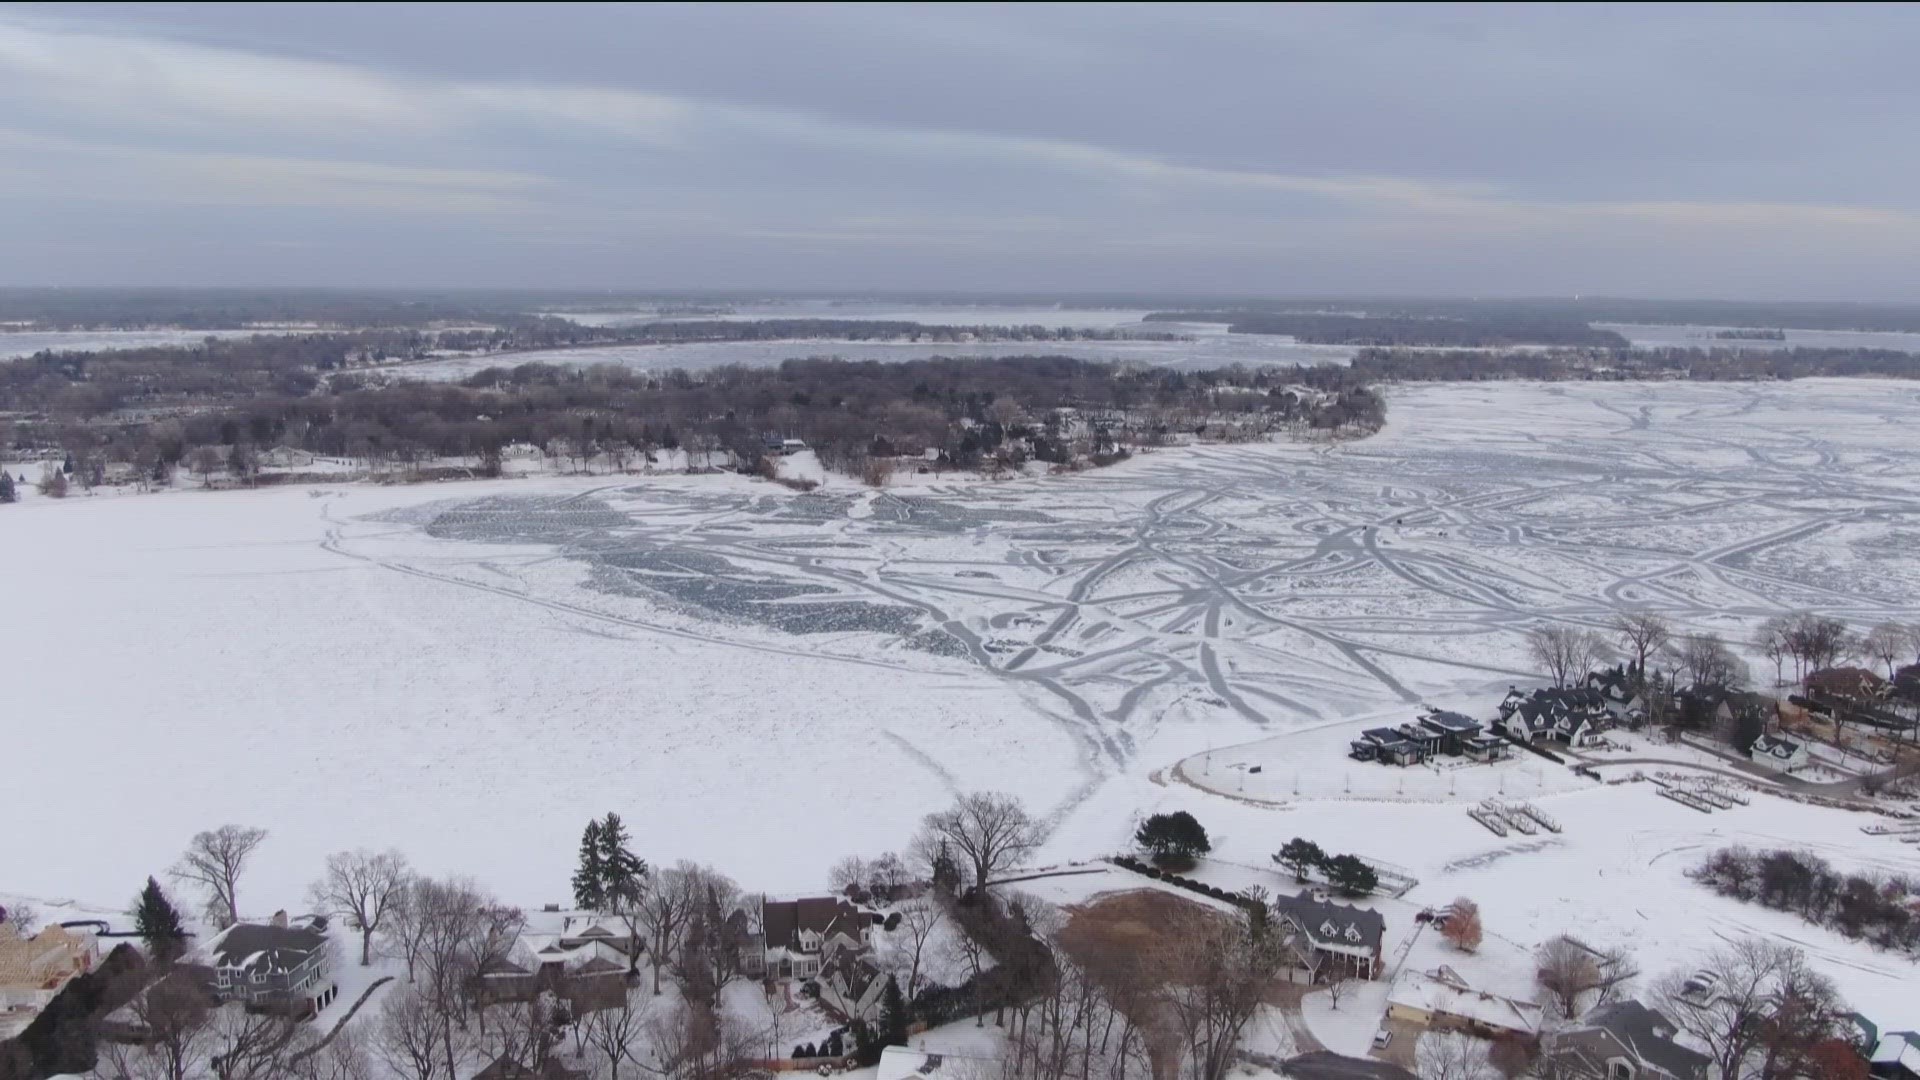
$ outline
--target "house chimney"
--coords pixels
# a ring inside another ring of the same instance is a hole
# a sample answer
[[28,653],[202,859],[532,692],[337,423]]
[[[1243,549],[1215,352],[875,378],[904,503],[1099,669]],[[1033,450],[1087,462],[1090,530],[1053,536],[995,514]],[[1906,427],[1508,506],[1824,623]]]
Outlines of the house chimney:
[[272,925],[279,928],[287,928],[289,923],[288,913],[283,909],[276,911],[272,917],[271,922]]

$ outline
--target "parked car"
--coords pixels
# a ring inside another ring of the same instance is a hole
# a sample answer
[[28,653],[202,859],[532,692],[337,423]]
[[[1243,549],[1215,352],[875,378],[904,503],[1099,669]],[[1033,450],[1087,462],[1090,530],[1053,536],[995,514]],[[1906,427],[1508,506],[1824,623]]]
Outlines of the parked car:
[[1383,1049],[1389,1046],[1392,1040],[1392,1032],[1383,1028],[1377,1031],[1372,1040],[1372,1044],[1375,1049]]

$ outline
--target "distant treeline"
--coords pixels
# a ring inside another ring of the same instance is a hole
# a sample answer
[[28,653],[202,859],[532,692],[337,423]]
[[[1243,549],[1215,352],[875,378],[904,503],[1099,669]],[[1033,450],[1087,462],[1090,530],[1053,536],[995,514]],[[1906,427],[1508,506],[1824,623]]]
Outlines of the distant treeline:
[[1823,376],[1920,378],[1920,355],[1895,350],[1807,348],[1761,350],[1733,348],[1672,348],[1475,351],[1411,349],[1363,349],[1352,360],[1352,371],[1372,381],[1466,381],[1512,379],[1552,381],[1604,379],[1687,379],[1697,381],[1737,381],[1782,380]]
[[227,400],[272,391],[296,395],[316,388],[319,374],[365,365],[419,361],[436,354],[536,353],[548,349],[622,344],[772,341],[802,339],[853,341],[897,340],[942,343],[966,340],[1020,342],[1112,340],[1129,336],[1126,331],[1032,326],[929,326],[912,322],[845,320],[694,321],[659,322],[623,327],[587,327],[554,317],[528,316],[504,327],[388,328],[335,332],[264,334],[246,338],[209,338],[197,344],[86,352],[45,352],[0,364],[0,410],[98,416],[129,407],[167,407],[211,399]]
[[179,463],[195,446],[291,447],[325,455],[397,462],[466,455],[497,466],[502,449],[520,443],[589,456],[679,449],[731,452],[738,464],[749,468],[763,455],[767,435],[805,440],[829,466],[857,473],[869,456],[938,453],[945,463],[962,467],[1036,459],[1065,463],[1188,434],[1245,439],[1292,428],[1374,430],[1384,421],[1384,404],[1353,371],[1337,367],[1190,372],[1128,368],[1055,355],[990,358],[938,358],[905,362],[793,360],[776,367],[725,366],[698,372],[643,372],[609,365],[580,369],[534,364],[486,369],[459,383],[398,382],[372,386],[359,373],[341,373],[295,393],[267,386],[249,400],[120,422],[51,417],[15,425],[11,440],[20,449],[62,449],[83,461],[128,461],[147,475]]
[[1364,316],[1332,313],[1218,312],[1177,311],[1148,314],[1146,321],[1185,322],[1226,322],[1231,333],[1288,335],[1304,343],[1370,346],[1497,347],[1525,345],[1627,348],[1630,342],[1615,332],[1596,329],[1581,320],[1553,316],[1507,315],[1424,317],[1397,315]]

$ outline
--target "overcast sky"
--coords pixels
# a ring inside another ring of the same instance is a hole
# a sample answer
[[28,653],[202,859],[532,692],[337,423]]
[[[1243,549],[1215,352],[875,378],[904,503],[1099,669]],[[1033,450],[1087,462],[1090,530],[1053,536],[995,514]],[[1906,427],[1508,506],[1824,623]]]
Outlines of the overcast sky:
[[1915,299],[1920,276],[1920,8],[1356,7],[913,7],[215,6],[0,6],[0,283],[342,284],[979,290],[1146,290]]

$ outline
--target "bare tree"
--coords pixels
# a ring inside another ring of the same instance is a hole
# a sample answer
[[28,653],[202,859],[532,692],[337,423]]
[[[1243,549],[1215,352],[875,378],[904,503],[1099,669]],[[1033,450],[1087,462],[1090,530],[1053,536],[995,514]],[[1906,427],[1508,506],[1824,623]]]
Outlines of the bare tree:
[[421,878],[410,878],[406,884],[394,897],[385,919],[388,929],[389,949],[405,961],[407,970],[407,980],[410,984],[415,980],[419,963],[431,925],[427,917],[426,892],[420,886]]
[[207,911],[213,922],[222,928],[238,922],[237,891],[240,878],[250,857],[267,835],[264,829],[231,824],[196,834],[186,852],[170,873],[177,879],[200,886],[207,894]]
[[1555,623],[1538,625],[1527,632],[1526,639],[1530,657],[1546,670],[1556,686],[1564,687],[1583,677],[1594,665],[1600,644],[1598,636],[1584,628]]
[[653,994],[662,993],[661,970],[678,951],[682,934],[700,900],[700,867],[683,860],[672,867],[661,870],[640,900],[637,910],[638,919],[649,935],[649,948],[653,962]]
[[290,1050],[300,1029],[290,1018],[280,1015],[253,1012],[237,1004],[228,1004],[213,1011],[208,1027],[209,1065],[216,1080],[267,1080],[284,1075]]
[[981,1077],[977,1080],[1119,1080],[1151,1074],[1142,1030],[1121,1011],[1100,981],[1062,952],[1056,952],[1054,974],[1035,995],[1025,1010],[1026,1019],[1007,1037],[1007,1054],[998,1077]]
[[1257,934],[1245,917],[1234,920],[1214,920],[1199,933],[1194,949],[1196,979],[1188,984],[1169,988],[1166,993],[1167,1013],[1184,1046],[1190,1080],[1221,1080],[1230,1066],[1242,1032],[1274,983],[1276,967],[1267,935]]
[[868,862],[858,855],[849,855],[836,862],[829,872],[829,888],[835,895],[852,895],[855,890],[865,891],[869,875]]
[[655,1017],[648,1023],[645,1041],[649,1054],[637,1061],[644,1071],[669,1080],[721,1080],[732,1076],[751,1055],[752,1039],[731,1019],[688,1003],[680,1003],[667,1013]]
[[1791,620],[1785,615],[1771,617],[1763,622],[1755,633],[1751,646],[1776,665],[1776,687],[1784,682],[1784,660],[1793,654],[1790,645]]
[[1909,643],[1906,629],[1895,623],[1882,623],[1872,627],[1859,641],[1861,654],[1868,658],[1881,661],[1886,667],[1888,680],[1894,679],[1898,661],[1905,656]]
[[1649,659],[1659,653],[1672,637],[1671,624],[1664,616],[1648,611],[1631,611],[1618,614],[1611,625],[1624,651],[1632,656],[1638,670],[1644,679]]
[[898,910],[900,919],[896,932],[899,936],[899,946],[895,952],[895,973],[902,976],[902,986],[908,1003],[912,1004],[917,997],[921,986],[923,961],[932,957],[927,956],[927,948],[944,921],[944,913],[938,905],[928,899],[906,904]]
[[618,1008],[602,1009],[590,1013],[584,1022],[584,1039],[605,1061],[608,1080],[619,1080],[622,1065],[636,1060],[635,1053],[647,1028],[651,1006],[651,999],[628,992]]
[[1691,685],[1722,687],[1736,687],[1743,679],[1743,665],[1718,636],[1710,633],[1690,636],[1683,638],[1679,647],[1678,665]]
[[128,1006],[133,1025],[143,1035],[138,1045],[102,1043],[108,1069],[95,1069],[100,1075],[131,1080],[185,1080],[199,1075],[207,1063],[212,1043],[210,1021],[215,1004],[206,992],[184,973],[174,972],[160,978],[133,999]]
[[1839,620],[1807,613],[1801,613],[1792,617],[1787,630],[1787,644],[1789,653],[1796,661],[1798,680],[1803,683],[1815,672],[1833,666],[1850,651],[1851,643],[1846,625]]
[[443,1018],[437,1015],[424,996],[412,987],[389,993],[382,1007],[379,1022],[372,1041],[372,1057],[393,1075],[408,1080],[454,1080],[454,1073],[441,1071],[443,1059],[441,1040]]
[[39,924],[39,913],[33,906],[24,902],[7,905],[0,905],[0,925],[12,930],[17,936],[24,938],[33,936]]
[[1352,980],[1337,975],[1329,980],[1324,989],[1327,995],[1330,1007],[1334,1011],[1338,1011],[1340,1002],[1353,987]]
[[1564,935],[1548,940],[1536,953],[1536,980],[1548,997],[1548,1003],[1558,1018],[1574,1019],[1587,1009],[1612,1001],[1638,973],[1628,952],[1623,949],[1596,950]]
[[1044,825],[1030,817],[1017,799],[1000,793],[978,792],[961,795],[952,808],[925,816],[915,848],[924,862],[942,843],[971,868],[975,890],[984,891],[991,878],[1018,865],[1045,837]]
[[321,1032],[310,1026],[303,1029],[300,1048],[288,1057],[287,1074],[297,1080],[379,1080],[367,1048],[366,1025],[357,1024]]
[[1804,969],[1804,957],[1797,949],[1756,938],[1746,938],[1713,950],[1699,965],[1664,975],[1653,987],[1656,1006],[1704,1047],[1724,1077],[1749,1076],[1743,1065],[1757,1048],[1777,994]]
[[213,473],[221,469],[224,461],[217,447],[204,445],[194,450],[188,460],[189,468],[202,478],[203,486],[210,486]]
[[1458,1031],[1432,1031],[1422,1035],[1416,1045],[1416,1071],[1420,1080],[1497,1080],[1500,1075],[1490,1062],[1489,1044]]
[[310,900],[320,909],[346,913],[348,926],[359,931],[362,939],[360,966],[370,966],[372,939],[396,906],[411,880],[412,872],[405,856],[394,850],[376,854],[363,849],[350,852],[339,852],[327,857],[324,877],[310,887]]

